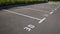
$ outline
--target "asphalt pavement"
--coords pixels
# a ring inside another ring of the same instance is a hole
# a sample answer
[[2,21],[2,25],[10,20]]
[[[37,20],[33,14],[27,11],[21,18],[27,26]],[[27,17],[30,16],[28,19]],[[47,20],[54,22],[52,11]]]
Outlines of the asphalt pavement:
[[59,28],[60,24],[60,4],[56,4],[50,3],[52,4],[48,3],[42,3],[40,4],[36,4],[24,6],[19,6],[11,8],[5,9],[0,10],[0,34],[60,34],[60,26]]

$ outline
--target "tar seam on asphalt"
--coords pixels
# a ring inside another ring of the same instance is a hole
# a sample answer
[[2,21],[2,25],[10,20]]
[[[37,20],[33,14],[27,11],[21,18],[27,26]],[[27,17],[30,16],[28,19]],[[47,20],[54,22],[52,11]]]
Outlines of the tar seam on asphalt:
[[7,12],[19,15],[30,18],[38,20],[42,20],[41,19],[34,17],[23,14],[15,12],[8,10],[4,10],[2,11],[7,11]]

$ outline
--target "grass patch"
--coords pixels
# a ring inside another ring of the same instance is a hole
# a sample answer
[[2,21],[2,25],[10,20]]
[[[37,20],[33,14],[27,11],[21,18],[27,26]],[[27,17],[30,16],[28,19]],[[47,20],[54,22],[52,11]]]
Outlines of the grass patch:
[[27,4],[38,3],[44,2],[48,2],[48,0],[0,0],[0,6],[10,5],[19,4]]

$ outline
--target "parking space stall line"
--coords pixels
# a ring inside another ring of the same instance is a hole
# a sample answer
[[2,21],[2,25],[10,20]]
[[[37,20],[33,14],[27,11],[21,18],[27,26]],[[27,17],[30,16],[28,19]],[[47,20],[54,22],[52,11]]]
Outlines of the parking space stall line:
[[8,10],[4,10],[2,11],[7,11],[7,12],[19,15],[30,18],[32,19],[41,20],[41,19],[34,17],[23,14],[15,12]]

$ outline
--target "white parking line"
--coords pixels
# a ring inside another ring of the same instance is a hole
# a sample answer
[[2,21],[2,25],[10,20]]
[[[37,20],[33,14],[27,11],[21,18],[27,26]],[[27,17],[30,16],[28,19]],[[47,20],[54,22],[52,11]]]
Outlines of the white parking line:
[[41,19],[34,17],[26,15],[19,13],[8,10],[4,10],[2,11],[7,11],[7,12],[19,15],[30,18],[38,20],[42,20]]
[[50,16],[48,14],[44,14],[45,18],[46,17]]
[[49,13],[51,14],[55,13],[53,12],[53,11]]
[[[7,11],[7,12],[19,15],[30,18],[38,20],[40,20],[38,23],[40,24],[41,23],[47,18],[45,17],[42,19],[41,19],[34,17],[23,14],[15,12],[9,10],[5,10],[3,11]],[[48,14],[53,14],[55,10],[57,10],[60,6],[59,6],[53,10],[51,10],[53,11]],[[25,8],[23,9],[29,9],[31,10],[42,11],[40,10],[29,8]],[[49,15],[45,15],[43,16],[47,16]]]
[[31,8],[22,7],[20,8],[31,10],[42,12],[48,12],[50,11],[46,11],[37,9]]
[[[59,5],[57,8],[55,8],[55,10],[52,10],[53,11],[48,14],[53,14],[54,12],[56,10],[60,7]],[[43,22],[46,18],[45,16],[43,19],[42,19],[38,22],[39,24]]]
[[58,8],[54,9],[57,10],[57,9]]
[[46,18],[45,16],[43,19],[42,19],[38,22],[39,24],[43,22]]
[[48,14],[53,14],[55,10],[57,10],[60,6],[59,6],[53,10],[51,10],[53,11]]

